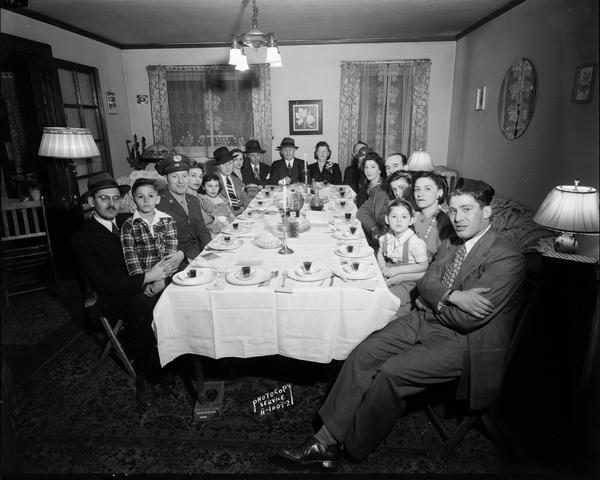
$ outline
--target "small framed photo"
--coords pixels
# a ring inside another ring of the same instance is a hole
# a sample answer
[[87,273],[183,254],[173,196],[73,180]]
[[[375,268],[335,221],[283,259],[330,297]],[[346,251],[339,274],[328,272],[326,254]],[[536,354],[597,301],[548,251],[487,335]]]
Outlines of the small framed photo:
[[575,78],[573,88],[571,100],[576,103],[588,103],[592,101],[592,97],[597,65],[595,64],[589,64],[587,65],[583,65],[576,68]]
[[478,88],[476,94],[476,99],[475,110],[478,111],[485,110],[485,105],[487,88],[488,87],[485,86]]
[[106,93],[108,109],[108,113],[112,115],[116,115],[118,113],[117,111],[116,94],[113,92],[109,91]]
[[323,131],[323,100],[289,100],[289,123],[290,135],[322,135]]

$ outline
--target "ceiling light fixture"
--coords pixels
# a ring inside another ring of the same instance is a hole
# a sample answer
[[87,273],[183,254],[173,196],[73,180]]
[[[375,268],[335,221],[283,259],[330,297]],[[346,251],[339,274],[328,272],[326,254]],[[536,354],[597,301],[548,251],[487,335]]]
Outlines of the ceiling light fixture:
[[229,65],[235,65],[236,70],[243,71],[249,68],[246,56],[243,50],[242,46],[250,47],[256,49],[266,46],[267,50],[266,60],[272,68],[282,66],[280,53],[273,33],[264,33],[258,29],[258,8],[256,5],[256,0],[252,0],[252,7],[253,11],[252,22],[252,29],[246,33],[240,34],[234,33],[230,53]]

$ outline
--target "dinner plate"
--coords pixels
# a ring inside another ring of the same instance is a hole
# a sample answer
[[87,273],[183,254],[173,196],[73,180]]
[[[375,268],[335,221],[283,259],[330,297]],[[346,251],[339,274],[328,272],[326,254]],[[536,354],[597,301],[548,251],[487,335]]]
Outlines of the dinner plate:
[[258,220],[262,218],[263,216],[263,211],[258,209],[251,209],[247,210],[237,218],[242,219],[243,219],[250,222]]
[[355,207],[355,206],[354,202],[350,199],[348,199],[343,208],[339,203],[339,201],[332,201],[328,202],[328,208],[331,210],[339,212],[348,212],[352,211]]
[[230,235],[240,235],[248,233],[252,228],[252,226],[246,223],[239,223],[238,228],[234,229],[232,225],[225,226],[221,230],[222,233]]
[[289,271],[289,277],[295,280],[309,282],[316,281],[320,281],[330,276],[331,270],[319,265],[312,264],[311,268],[310,273],[306,273],[302,265],[298,266],[292,270]]
[[342,257],[349,258],[363,258],[368,256],[372,253],[372,249],[359,245],[355,245],[352,253],[348,252],[345,245],[344,246],[340,246],[335,249],[334,253]]
[[339,267],[335,269],[335,273],[339,275],[344,278],[352,280],[361,280],[371,278],[376,274],[378,268],[374,263],[368,262],[359,262],[359,267],[358,271],[354,271],[350,263]]
[[227,251],[225,250],[235,250],[243,245],[243,241],[238,238],[232,239],[229,243],[225,243],[221,237],[216,237],[218,238],[214,239],[207,245],[210,249]]
[[246,286],[251,285],[255,285],[270,279],[272,275],[271,271],[261,267],[251,267],[251,273],[249,277],[244,277],[241,271],[241,268],[236,269],[235,271],[231,272],[226,275],[226,281],[232,284]]
[[348,230],[344,231],[340,231],[333,233],[332,237],[338,240],[350,241],[355,240],[359,240],[363,238],[364,238],[364,234],[361,228],[358,228],[353,236]]
[[218,271],[212,268],[195,268],[196,272],[196,277],[189,277],[188,275],[189,267],[183,271],[176,274],[172,277],[174,283],[178,285],[185,286],[191,286],[202,285],[210,282],[214,280],[218,277]]

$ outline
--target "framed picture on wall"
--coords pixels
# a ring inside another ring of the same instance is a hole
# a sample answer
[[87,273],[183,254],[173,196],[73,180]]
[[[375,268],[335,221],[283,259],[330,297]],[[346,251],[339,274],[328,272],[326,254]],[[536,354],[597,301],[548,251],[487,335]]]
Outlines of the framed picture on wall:
[[596,73],[596,64],[589,64],[576,67],[576,71],[571,100],[576,103],[591,103]]
[[323,113],[322,108],[323,104],[323,100],[289,100],[289,123],[290,135],[322,135],[323,131]]
[[109,91],[106,93],[108,109],[109,114],[114,115],[118,114],[117,110],[116,95],[114,92]]

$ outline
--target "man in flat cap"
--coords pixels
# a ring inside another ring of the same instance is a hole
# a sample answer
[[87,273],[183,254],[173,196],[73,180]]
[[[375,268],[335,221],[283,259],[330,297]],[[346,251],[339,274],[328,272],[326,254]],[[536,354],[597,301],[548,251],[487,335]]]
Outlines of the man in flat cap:
[[233,161],[234,157],[227,147],[223,146],[218,148],[213,152],[213,156],[218,172],[219,181],[223,186],[222,194],[229,204],[234,214],[239,216],[251,201],[245,191],[244,186],[241,179],[232,174],[233,170]]
[[158,208],[163,212],[171,216],[176,222],[178,249],[184,252],[186,258],[182,263],[183,268],[201,253],[203,249],[211,240],[210,233],[205,224],[198,199],[186,192],[189,184],[189,160],[185,156],[175,153],[170,153],[160,161],[156,167],[157,172],[166,177],[167,188],[161,197],[160,203]]
[[459,240],[452,244],[447,239],[440,247],[426,274],[418,281],[419,309],[395,319],[382,329],[372,334],[350,354],[319,413],[324,425],[313,437],[309,437],[302,446],[279,449],[278,454],[289,461],[302,464],[318,463],[325,467],[335,467],[341,458],[341,444],[353,458],[362,459],[380,443],[406,408],[406,398],[421,392],[430,386],[460,379],[459,393],[467,393],[470,409],[487,408],[499,393],[516,315],[520,301],[520,287],[524,278],[525,266],[524,258],[513,246],[490,229],[491,200],[495,191],[483,181],[464,179],[451,194],[448,213]]
[[304,161],[295,157],[295,152],[299,147],[295,147],[295,142],[293,138],[287,137],[282,140],[280,145],[276,148],[280,153],[281,159],[274,161],[271,165],[269,183],[275,185],[280,184],[301,183],[305,181],[305,168],[307,168]]
[[261,161],[262,155],[266,151],[262,149],[258,140],[249,140],[245,146],[245,153],[248,157],[250,161],[244,164],[241,170],[243,183],[247,185],[256,185],[263,187],[269,181],[270,167]]
[[134,350],[133,354],[136,373],[136,397],[141,407],[148,407],[151,403],[151,397],[148,381],[157,371],[159,367],[154,335],[151,328],[152,312],[156,299],[152,294],[144,290],[147,285],[165,279],[177,270],[178,261],[166,259],[158,263],[147,272],[129,276],[119,236],[119,228],[116,221],[123,195],[129,191],[129,185],[119,185],[108,172],[101,172],[92,176],[88,181],[87,203],[93,208],[93,215],[73,236],[72,245],[81,275],[86,304],[86,316],[95,322],[101,314],[122,319],[131,326]]

